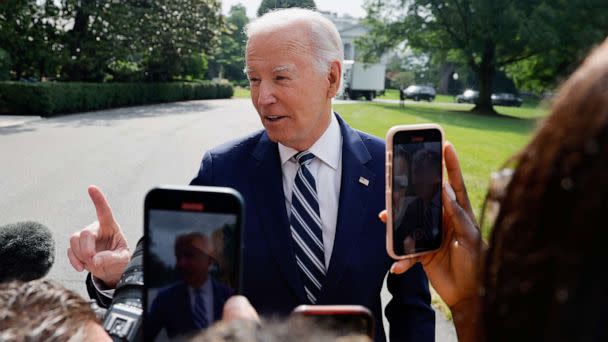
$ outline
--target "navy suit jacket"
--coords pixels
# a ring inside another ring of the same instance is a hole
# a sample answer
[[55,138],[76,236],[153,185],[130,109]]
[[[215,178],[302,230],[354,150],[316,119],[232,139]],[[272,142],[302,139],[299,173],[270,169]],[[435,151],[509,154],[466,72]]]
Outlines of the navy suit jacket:
[[[177,337],[183,335],[190,335],[196,333],[198,330],[194,324],[190,297],[187,285],[182,281],[180,281],[160,290],[152,303],[150,311],[149,319],[146,323],[146,340],[153,340],[162,328],[166,328],[167,336],[171,338]],[[233,290],[211,278],[213,293],[213,318],[207,317],[209,324],[221,319],[224,304],[229,297],[233,294]]]
[[[247,137],[223,145],[205,153],[198,175],[192,180],[191,185],[225,186],[233,188],[241,193],[245,201],[245,216],[243,268],[243,292],[261,315],[288,315],[297,305],[306,303],[304,288],[296,264],[284,198],[281,166],[277,143],[272,142],[263,130]],[[376,341],[385,341],[380,295],[383,281],[392,262],[385,251],[385,226],[378,218],[378,213],[385,208],[385,146],[383,140],[351,129],[336,113],[343,139],[342,154],[342,176],[335,241],[326,279],[317,304],[357,304],[365,306],[373,312],[376,322]],[[390,323],[390,341],[434,341],[435,316],[430,304],[428,281],[420,265],[416,265],[402,276],[388,275],[388,288],[393,296],[385,312]],[[360,182],[360,176],[370,181],[367,185]]]

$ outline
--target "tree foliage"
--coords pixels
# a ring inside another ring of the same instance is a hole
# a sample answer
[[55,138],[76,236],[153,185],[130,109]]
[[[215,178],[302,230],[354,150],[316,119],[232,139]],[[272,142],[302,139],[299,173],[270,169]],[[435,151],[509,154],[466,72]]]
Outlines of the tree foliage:
[[246,16],[246,8],[240,4],[231,6],[227,20],[227,30],[221,34],[219,46],[211,54],[209,60],[209,74],[213,77],[223,77],[238,83],[246,80],[244,72],[244,50],[246,42],[246,36],[244,30],[250,19]]
[[12,62],[13,79],[31,76],[41,77],[49,76],[71,81],[101,81],[109,77],[116,80],[129,81],[144,79],[150,81],[166,81],[184,77],[186,73],[193,72],[200,78],[206,68],[206,56],[219,44],[219,35],[225,28],[225,20],[221,13],[221,4],[219,0],[136,0],[114,1],[84,0],[14,0],[0,2],[0,47],[9,52]]
[[[608,2],[603,0],[398,0],[370,0],[366,5],[368,14],[365,22],[371,27],[370,34],[359,41],[360,47],[368,59],[406,40],[412,48],[431,53],[449,53],[468,66],[478,77],[480,89],[480,101],[474,110],[484,113],[494,113],[491,102],[492,76],[498,70],[535,58],[543,62],[543,67],[555,69],[549,73],[554,75],[559,72],[559,65],[576,63],[578,57],[586,51],[590,45],[599,41],[605,36],[608,26]],[[526,77],[534,77],[535,70],[532,66]],[[576,42],[568,37],[575,36]]]
[[14,0],[12,1],[0,1],[0,47],[8,53],[15,79],[27,78],[33,76],[44,77],[49,75],[54,76],[53,71],[62,53],[62,48],[58,42],[60,31],[56,24],[59,19],[59,8],[50,0],[40,2],[24,0]]
[[296,7],[303,8],[316,9],[316,5],[314,0],[263,0],[258,9],[257,14],[259,17],[270,11],[275,9],[282,8],[287,8]]

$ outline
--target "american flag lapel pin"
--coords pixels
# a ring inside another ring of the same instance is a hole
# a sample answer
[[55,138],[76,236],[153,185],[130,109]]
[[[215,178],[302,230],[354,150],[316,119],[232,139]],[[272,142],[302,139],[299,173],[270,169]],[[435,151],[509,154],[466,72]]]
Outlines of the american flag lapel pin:
[[369,180],[363,177],[360,177],[359,180],[360,183],[366,186],[370,185],[369,184]]

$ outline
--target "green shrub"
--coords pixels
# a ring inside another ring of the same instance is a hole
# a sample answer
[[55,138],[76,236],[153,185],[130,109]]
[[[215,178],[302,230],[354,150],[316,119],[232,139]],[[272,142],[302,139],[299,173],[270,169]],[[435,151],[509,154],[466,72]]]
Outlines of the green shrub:
[[39,82],[35,83],[15,82],[0,82],[0,111],[13,114],[50,116],[54,114],[104,109],[117,107],[157,103],[191,100],[223,98],[230,98],[233,94],[233,87],[229,84],[220,84],[207,81],[199,81],[195,82],[149,83],[115,83]]

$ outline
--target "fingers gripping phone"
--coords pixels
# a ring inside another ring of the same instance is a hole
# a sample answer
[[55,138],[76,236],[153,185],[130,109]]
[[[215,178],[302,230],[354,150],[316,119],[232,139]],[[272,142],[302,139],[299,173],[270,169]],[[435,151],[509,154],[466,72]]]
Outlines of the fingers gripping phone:
[[393,259],[402,259],[410,257],[415,257],[439,248],[442,241],[442,216],[443,208],[441,195],[443,174],[442,162],[443,158],[443,130],[439,125],[433,124],[393,126],[388,132],[386,139],[386,177],[387,239],[387,252]]
[[220,319],[224,303],[230,296],[241,292],[241,263],[243,212],[243,203],[241,195],[231,188],[188,186],[186,187],[161,187],[152,189],[145,197],[144,238],[144,304],[145,312],[143,325],[145,340],[161,341],[179,339],[193,335]]
[[373,341],[375,332],[374,318],[369,309],[359,305],[299,305],[293,311],[291,317],[299,317],[310,318],[316,326],[318,325],[342,335],[357,334],[369,336]]

